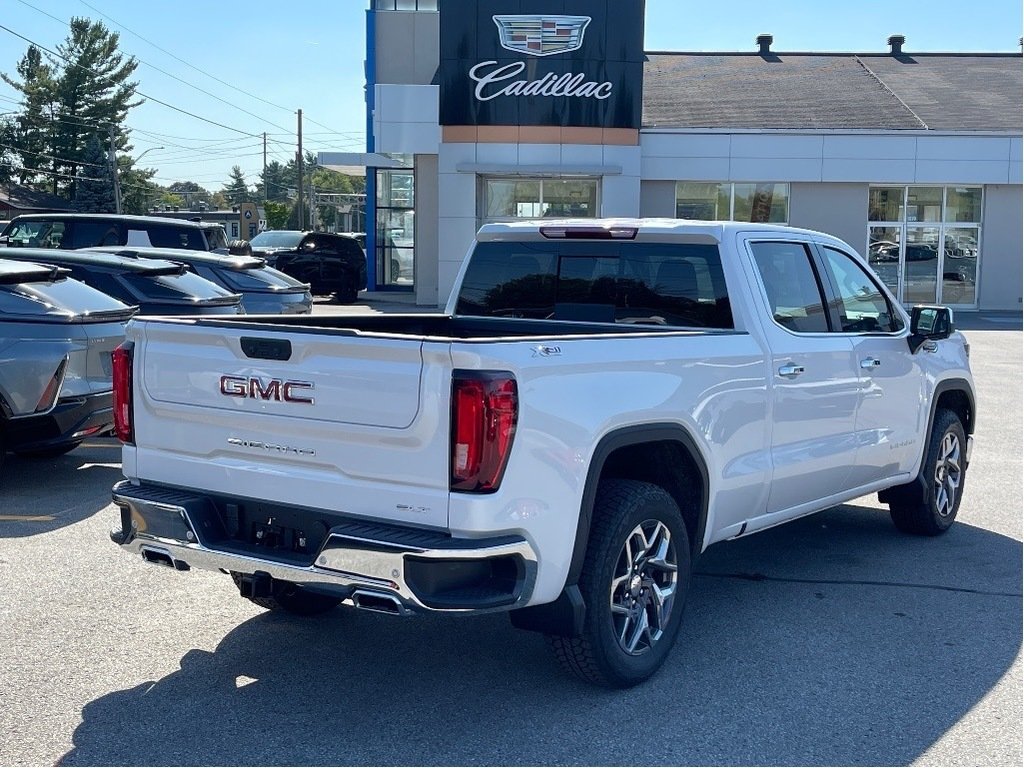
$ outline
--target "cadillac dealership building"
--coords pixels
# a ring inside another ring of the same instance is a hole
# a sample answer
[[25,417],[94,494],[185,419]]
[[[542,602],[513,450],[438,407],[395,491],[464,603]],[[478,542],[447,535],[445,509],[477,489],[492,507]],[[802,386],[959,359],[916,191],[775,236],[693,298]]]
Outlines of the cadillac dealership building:
[[[645,216],[777,222],[829,232],[857,247],[905,304],[936,302],[985,310],[1021,310],[1022,276],[1022,63],[1020,54],[916,53],[896,35],[879,51],[858,54],[775,51],[765,35],[747,53],[644,52],[643,0],[373,0],[367,15],[367,41],[368,183],[367,237],[372,289],[413,291],[418,304],[444,304],[476,229],[485,222],[544,217]],[[352,158],[323,153],[324,165],[351,165]]]

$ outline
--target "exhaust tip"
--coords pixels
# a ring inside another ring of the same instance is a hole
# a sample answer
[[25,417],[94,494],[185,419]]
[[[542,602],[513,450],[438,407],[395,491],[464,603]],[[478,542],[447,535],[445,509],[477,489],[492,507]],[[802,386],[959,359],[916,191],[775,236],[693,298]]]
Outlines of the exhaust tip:
[[401,615],[406,612],[400,601],[392,595],[357,590],[352,593],[350,600],[355,607],[364,610],[379,612],[394,615]]

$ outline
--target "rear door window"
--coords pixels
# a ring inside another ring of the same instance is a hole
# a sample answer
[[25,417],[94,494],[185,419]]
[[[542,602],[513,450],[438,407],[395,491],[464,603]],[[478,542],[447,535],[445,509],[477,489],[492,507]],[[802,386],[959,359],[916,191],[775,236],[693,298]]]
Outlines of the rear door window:
[[767,241],[751,243],[751,248],[774,321],[783,328],[799,333],[828,333],[829,328],[824,306],[824,295],[813,266],[811,252],[806,244],[798,242]]
[[544,241],[536,242],[483,242],[476,245],[459,296],[455,313],[462,315],[515,317],[730,329],[734,327],[718,246],[706,243],[672,244],[635,242],[579,241]]
[[180,248],[189,250],[206,251],[207,247],[202,231],[199,227],[176,227],[169,225],[154,225],[146,224],[145,229],[152,246],[158,248]]
[[113,220],[103,220],[77,219],[69,222],[70,227],[68,248],[76,249],[103,246],[115,246],[125,244],[123,223]]

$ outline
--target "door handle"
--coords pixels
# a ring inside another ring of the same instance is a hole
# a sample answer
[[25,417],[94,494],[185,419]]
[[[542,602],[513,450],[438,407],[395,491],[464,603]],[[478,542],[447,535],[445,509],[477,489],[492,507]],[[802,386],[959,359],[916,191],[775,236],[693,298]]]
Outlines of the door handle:
[[877,358],[870,357],[862,360],[861,359],[860,366],[863,369],[871,369],[876,368],[881,366],[881,360]]
[[788,378],[794,378],[804,373],[804,367],[792,363],[788,363],[778,368],[778,374],[783,377]]

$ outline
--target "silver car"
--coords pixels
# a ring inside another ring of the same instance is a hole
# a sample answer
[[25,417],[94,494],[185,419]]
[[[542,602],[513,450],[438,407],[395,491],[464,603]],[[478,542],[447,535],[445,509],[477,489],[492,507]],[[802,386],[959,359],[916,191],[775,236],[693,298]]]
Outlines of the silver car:
[[68,271],[57,267],[0,259],[0,464],[7,451],[35,457],[54,457],[72,450],[87,437],[107,432],[113,425],[111,352],[123,341],[125,324],[137,310],[67,276]]

